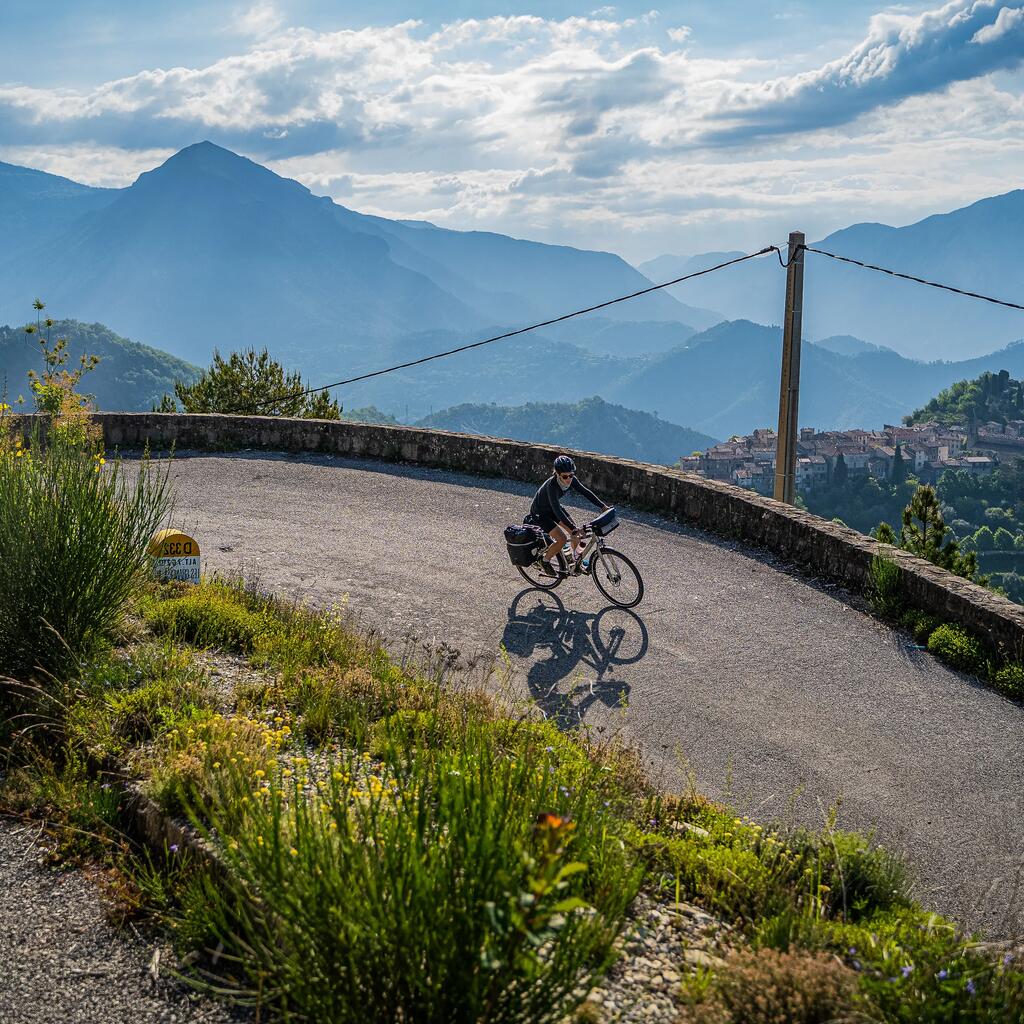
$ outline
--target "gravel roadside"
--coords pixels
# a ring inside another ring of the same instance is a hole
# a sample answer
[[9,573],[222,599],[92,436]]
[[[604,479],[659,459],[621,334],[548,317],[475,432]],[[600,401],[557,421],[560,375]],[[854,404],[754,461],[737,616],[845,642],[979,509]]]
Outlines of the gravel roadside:
[[162,965],[172,962],[172,951],[165,945],[154,945],[130,926],[119,931],[108,922],[99,889],[79,871],[48,867],[42,862],[43,850],[35,841],[40,826],[0,819],[0,1020],[5,1024],[220,1024],[235,1024],[249,1019],[246,1015],[195,993],[152,967],[157,951]]

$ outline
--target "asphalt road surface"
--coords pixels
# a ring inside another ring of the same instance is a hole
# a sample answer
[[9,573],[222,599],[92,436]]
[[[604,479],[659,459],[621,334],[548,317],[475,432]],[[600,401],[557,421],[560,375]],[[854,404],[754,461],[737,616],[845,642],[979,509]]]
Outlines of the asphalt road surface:
[[622,732],[643,748],[653,777],[678,788],[692,771],[700,788],[759,819],[819,824],[833,802],[841,798],[840,825],[866,829],[911,860],[923,904],[998,938],[1024,935],[1024,892],[1017,893],[1024,850],[1024,709],[945,666],[863,612],[847,593],[798,574],[771,556],[641,513],[620,509],[623,524],[611,540],[639,563],[648,591],[632,612],[611,608],[588,579],[570,579],[551,595],[528,589],[507,560],[501,530],[525,515],[534,487],[438,471],[327,457],[178,453],[170,469],[177,502],[174,524],[193,534],[202,545],[204,571],[247,571],[273,591],[325,607],[344,598],[365,623],[379,627],[396,645],[407,635],[460,650],[468,662],[490,661],[503,644],[513,663],[513,686],[567,726]]

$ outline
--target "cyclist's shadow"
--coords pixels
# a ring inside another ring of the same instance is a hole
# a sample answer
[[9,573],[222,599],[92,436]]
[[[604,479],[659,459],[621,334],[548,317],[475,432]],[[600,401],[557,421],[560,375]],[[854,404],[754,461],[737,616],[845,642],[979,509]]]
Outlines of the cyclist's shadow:
[[[555,594],[530,588],[519,593],[511,604],[502,642],[510,656],[527,658],[541,648],[549,648],[550,657],[532,663],[527,674],[527,683],[532,697],[545,716],[564,729],[579,727],[589,709],[598,702],[609,708],[627,706],[631,688],[629,684],[612,677],[616,666],[639,662],[647,652],[649,641],[646,625],[635,612],[610,605],[597,613],[568,610]],[[577,669],[584,676],[565,692],[560,691],[559,684]]]

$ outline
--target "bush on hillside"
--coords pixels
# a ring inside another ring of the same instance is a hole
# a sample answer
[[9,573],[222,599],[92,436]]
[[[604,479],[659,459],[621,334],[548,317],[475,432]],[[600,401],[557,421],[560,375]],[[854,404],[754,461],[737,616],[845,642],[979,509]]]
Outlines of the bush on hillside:
[[[327,391],[308,392],[299,372],[286,372],[281,364],[271,358],[266,347],[259,354],[253,349],[231,353],[226,360],[215,349],[212,365],[192,383],[177,381],[174,386],[175,396],[186,413],[215,413],[268,416],[282,416],[338,420],[343,411],[336,401],[331,400]],[[154,411],[163,412],[177,412],[175,400],[166,394]]]

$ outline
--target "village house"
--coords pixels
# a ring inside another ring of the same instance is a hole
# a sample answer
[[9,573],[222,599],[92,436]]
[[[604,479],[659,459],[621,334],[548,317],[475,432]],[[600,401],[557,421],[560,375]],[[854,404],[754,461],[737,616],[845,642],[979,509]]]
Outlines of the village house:
[[[863,474],[882,480],[891,480],[898,447],[906,476],[913,476],[925,482],[935,483],[946,469],[961,469],[975,476],[987,475],[999,464],[996,455],[963,455],[968,436],[965,430],[931,422],[918,426],[887,425],[881,430],[870,431],[861,429],[818,431],[811,427],[800,427],[797,447],[796,487],[803,492],[828,483],[832,479],[841,453],[848,474]],[[773,493],[777,437],[774,430],[760,427],[747,436],[736,436],[709,449],[702,455],[680,458],[680,466],[707,478],[722,480],[767,494]],[[987,444],[1024,448],[1024,420],[1016,420],[1005,425],[990,423],[978,428],[979,438],[985,438]]]

